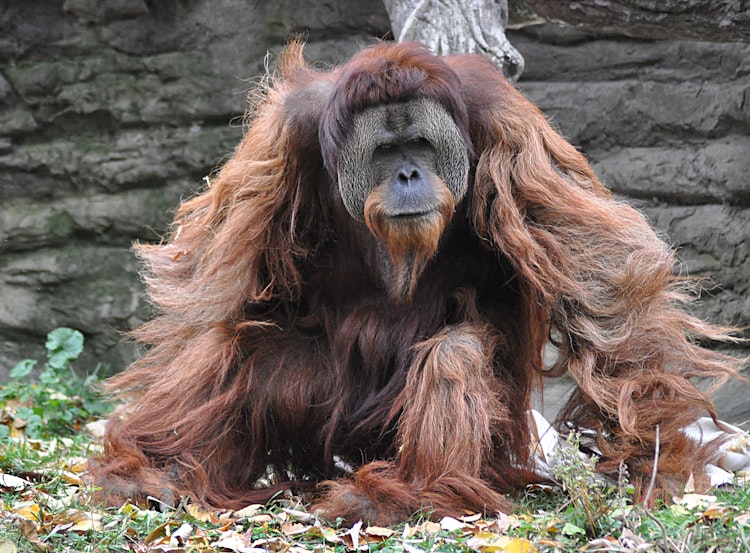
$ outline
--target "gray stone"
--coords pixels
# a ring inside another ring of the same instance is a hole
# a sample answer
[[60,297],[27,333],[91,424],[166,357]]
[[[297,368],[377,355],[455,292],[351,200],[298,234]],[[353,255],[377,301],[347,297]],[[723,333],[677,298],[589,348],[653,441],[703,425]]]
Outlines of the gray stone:
[[590,156],[593,165],[599,176],[608,187],[628,197],[650,200],[655,199],[663,202],[696,204],[705,203],[723,203],[750,205],[750,136],[733,134],[698,144],[677,144],[673,146],[627,147],[609,150]]
[[[606,185],[642,210],[676,250],[681,261],[677,271],[704,279],[700,300],[691,307],[697,315],[716,323],[750,327],[750,153],[747,81],[750,70],[750,45],[662,41],[646,42],[621,37],[605,36],[546,24],[507,33],[526,59],[526,69],[517,86],[542,108],[570,141],[582,149]],[[750,419],[749,384],[735,381],[715,395],[720,416],[735,423]],[[565,378],[546,380],[544,397],[537,402],[552,419],[571,391],[572,382]],[[744,357],[749,353],[747,343],[738,345],[731,353]]]
[[638,147],[659,145],[678,139],[696,141],[716,138],[732,133],[746,134],[750,127],[750,105],[745,100],[748,85],[742,80],[735,82],[667,83],[626,79],[603,82],[521,82],[518,87],[547,114],[561,129],[566,136],[575,138],[575,143],[588,151],[610,149],[614,146]]
[[750,42],[750,9],[745,1],[703,0],[579,0],[575,2],[551,2],[547,0],[511,0],[512,7],[521,19],[541,16],[547,20],[562,21],[575,26],[626,35],[657,39],[685,39],[707,41],[733,41]]

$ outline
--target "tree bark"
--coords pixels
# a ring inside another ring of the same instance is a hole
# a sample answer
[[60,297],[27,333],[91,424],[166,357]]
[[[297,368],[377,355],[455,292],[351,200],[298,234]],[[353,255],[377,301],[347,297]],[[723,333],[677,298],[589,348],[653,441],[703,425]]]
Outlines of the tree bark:
[[508,0],[384,0],[390,19],[395,39],[400,42],[414,40],[425,44],[436,54],[476,52],[488,55],[502,70],[509,79],[516,80],[522,72],[524,64],[522,55],[510,44],[505,35],[505,29],[508,17]]

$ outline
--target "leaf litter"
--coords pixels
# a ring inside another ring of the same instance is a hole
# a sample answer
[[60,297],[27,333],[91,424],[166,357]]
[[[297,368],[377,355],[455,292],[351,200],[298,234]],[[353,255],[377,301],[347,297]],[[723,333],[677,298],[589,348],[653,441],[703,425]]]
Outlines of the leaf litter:
[[[28,439],[20,427],[17,435],[8,434],[3,441],[45,461],[10,471],[8,467],[19,465],[6,462],[9,453],[0,451],[0,460],[6,459],[0,467],[0,520],[15,528],[15,532],[0,533],[0,553],[13,553],[17,551],[78,551],[81,543],[90,544],[90,551],[163,552],[338,553],[368,551],[423,553],[474,551],[485,553],[528,553],[577,550],[590,552],[607,551],[631,552],[675,550],[658,534],[640,535],[637,524],[627,525],[624,521],[639,509],[628,497],[611,504],[600,516],[611,522],[600,532],[593,534],[558,486],[536,486],[529,487],[529,494],[552,499],[557,507],[531,508],[513,515],[498,513],[488,516],[473,513],[433,521],[414,517],[401,525],[387,528],[363,524],[341,525],[310,513],[296,498],[283,498],[266,505],[253,504],[234,511],[211,510],[197,504],[186,502],[171,510],[146,509],[127,503],[117,508],[107,508],[91,503],[91,485],[87,478],[86,457],[101,446],[89,438],[83,446],[70,438]],[[722,502],[717,496],[686,493],[662,509],[674,516],[685,518],[682,533],[708,525],[750,530],[750,511]],[[605,492],[593,488],[587,491],[593,494]],[[10,425],[14,418],[10,417],[3,423]]]

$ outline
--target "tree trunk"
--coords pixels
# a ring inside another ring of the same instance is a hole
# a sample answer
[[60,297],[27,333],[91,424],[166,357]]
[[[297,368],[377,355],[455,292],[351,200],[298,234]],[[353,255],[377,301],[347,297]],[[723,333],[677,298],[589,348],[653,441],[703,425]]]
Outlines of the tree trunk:
[[434,53],[440,54],[475,52],[487,55],[501,68],[506,76],[512,80],[516,80],[523,70],[523,57],[508,41],[505,35],[508,13],[508,0],[384,0],[390,19],[395,39],[400,42],[414,40],[427,45]]

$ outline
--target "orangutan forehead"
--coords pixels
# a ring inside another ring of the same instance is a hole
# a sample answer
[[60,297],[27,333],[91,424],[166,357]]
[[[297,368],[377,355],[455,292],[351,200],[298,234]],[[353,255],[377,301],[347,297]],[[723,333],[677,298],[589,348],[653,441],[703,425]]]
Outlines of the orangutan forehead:
[[427,98],[422,98],[409,101],[380,105],[372,107],[355,116],[355,127],[364,131],[379,135],[386,133],[401,136],[418,135],[423,136],[435,133],[434,122],[441,121],[454,126],[451,117],[437,101]]
[[419,110],[415,110],[414,104],[410,103],[396,103],[382,106],[383,116],[383,127],[392,132],[399,134],[403,134],[410,130],[414,130],[415,121],[421,120],[414,112]]

